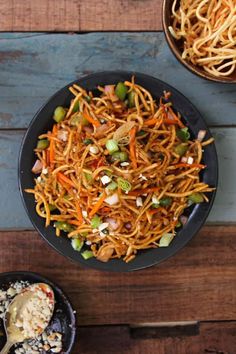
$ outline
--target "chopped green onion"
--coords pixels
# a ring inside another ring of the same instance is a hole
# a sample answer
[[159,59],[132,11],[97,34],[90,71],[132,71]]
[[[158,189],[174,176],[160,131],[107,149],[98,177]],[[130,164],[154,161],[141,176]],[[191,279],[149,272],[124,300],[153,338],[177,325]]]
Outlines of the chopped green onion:
[[139,130],[141,131],[138,131],[136,135],[138,136],[142,136],[146,134],[147,133],[143,130]]
[[38,140],[37,147],[37,149],[43,150],[47,148],[49,146],[49,142],[48,139],[40,139],[42,140]]
[[103,234],[108,235],[109,234],[109,230],[106,228],[102,230],[102,232]]
[[128,154],[124,151],[117,151],[112,154],[112,159],[122,161],[120,162],[124,162],[128,161]]
[[85,177],[88,183],[92,183],[93,179],[92,174],[85,172],[84,173]]
[[124,101],[127,93],[128,89],[124,84],[123,82],[119,82],[116,87],[115,89],[115,93],[118,98],[122,101]]
[[135,92],[134,91],[130,91],[128,94],[128,104],[129,108],[131,108],[135,106],[135,98],[134,100],[135,96]]
[[189,147],[184,144],[180,144],[176,146],[174,150],[177,155],[182,156],[185,154],[188,149],[188,148]]
[[73,126],[78,126],[80,122],[80,117],[78,114],[76,115],[71,119],[70,124]]
[[113,139],[111,139],[106,142],[106,147],[110,154],[112,154],[117,151],[119,151],[119,149],[117,141]]
[[65,194],[63,197],[64,199],[69,200],[71,198],[69,194]]
[[116,182],[114,181],[110,182],[107,186],[106,189],[110,190],[114,190],[117,189],[118,186]]
[[153,203],[152,206],[154,208],[159,208],[160,206],[161,205],[157,203]]
[[85,260],[87,260],[93,257],[94,257],[93,252],[88,250],[86,250],[82,252],[81,255]]
[[196,204],[204,202],[204,199],[201,193],[195,193],[191,194],[188,198],[188,200],[189,200],[194,203]]
[[85,98],[85,99],[89,104],[91,102],[91,98],[88,94]]
[[166,198],[162,198],[160,201],[160,205],[163,206],[170,206],[172,203],[172,198],[168,197],[164,197]]
[[112,172],[109,170],[104,170],[104,174],[110,177],[112,176]]
[[91,226],[93,229],[97,229],[102,222],[100,217],[98,215],[94,215],[94,216],[91,220]]
[[72,112],[73,113],[77,112],[79,110],[80,106],[80,104],[78,100],[74,105]]
[[54,224],[55,227],[65,232],[70,232],[74,230],[74,227],[68,223],[63,221],[56,221]]
[[89,123],[87,119],[83,116],[81,112],[80,112],[74,116],[71,121],[71,125],[73,126],[77,126],[81,123],[82,126],[86,126],[90,124]]
[[88,126],[90,124],[88,120],[81,114],[81,125],[84,126]]
[[56,210],[57,208],[54,204],[50,204],[50,202],[48,205],[49,209],[51,212]]
[[179,220],[176,225],[176,228],[180,228],[182,225],[182,224]]
[[[48,206],[51,213],[52,212],[56,210],[57,210],[57,208],[54,204],[50,204],[49,202]],[[45,213],[45,208],[43,205],[42,209]]]
[[159,241],[159,247],[168,247],[170,243],[174,237],[174,234],[172,233],[167,233],[163,234],[163,235]]
[[92,141],[94,140],[90,139],[87,138],[83,140],[83,144],[86,145],[92,144],[94,142]]
[[120,177],[117,178],[118,187],[120,187],[123,191],[128,192],[130,191],[132,187],[129,181],[126,180]]
[[73,240],[72,238],[71,244],[74,250],[78,251],[82,251],[81,250],[84,244],[84,241],[80,238],[74,238]]
[[66,110],[61,106],[59,106],[55,109],[53,119],[58,123],[62,121],[64,118],[66,114]]
[[179,139],[184,142],[187,142],[190,138],[190,134],[187,127],[177,130],[176,134]]

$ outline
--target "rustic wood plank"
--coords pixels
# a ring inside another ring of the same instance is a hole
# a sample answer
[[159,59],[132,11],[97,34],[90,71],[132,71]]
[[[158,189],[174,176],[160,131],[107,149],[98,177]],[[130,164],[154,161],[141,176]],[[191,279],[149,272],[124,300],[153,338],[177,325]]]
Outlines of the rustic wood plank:
[[108,353],[111,354],[138,354],[142,353],[155,354],[208,354],[232,354],[236,352],[236,338],[235,334],[236,322],[213,322],[209,323],[201,323],[199,327],[199,333],[192,335],[171,336],[167,332],[165,337],[154,339],[133,339],[130,337],[129,326],[115,326],[93,327],[83,327],[78,329],[78,340],[73,353],[100,354]]
[[[0,193],[1,197],[0,202],[0,229],[31,229],[32,226],[24,210],[18,190],[17,175],[18,152],[23,135],[23,131],[0,131]],[[236,128],[213,128],[212,131],[216,138],[216,144],[219,156],[219,161],[220,175],[218,192],[216,198],[213,208],[208,218],[209,222],[219,223],[236,221],[236,188],[235,184],[236,176],[236,170],[234,162],[234,156],[236,156]]]
[[69,82],[89,73],[104,70],[130,70],[144,72],[167,82],[177,88],[191,100],[202,113],[209,125],[235,125],[235,114],[236,102],[235,98],[236,86],[226,85],[209,82],[195,76],[178,63],[166,44],[163,33],[116,33],[64,34],[34,34],[30,33],[20,34],[2,33],[0,37],[0,129],[24,128],[28,126],[33,116],[44,102],[55,92]]
[[182,321],[236,320],[236,274],[235,270],[236,262],[235,256],[236,242],[236,226],[206,226],[181,252],[158,266],[135,272],[135,274],[102,272],[83,268],[70,262],[47,245],[36,232],[1,232],[0,265],[0,272],[8,271],[25,270],[38,272],[50,278],[60,285],[68,294],[78,315],[78,324],[85,325],[122,324],[157,322]]
[[0,31],[104,31],[117,30],[140,31],[161,30],[162,26],[161,21],[161,0],[147,0],[143,1],[125,0],[102,0],[98,1],[94,0],[85,1],[79,0],[56,0],[58,1],[46,0],[37,1],[31,0],[16,0],[12,2],[4,0],[0,0],[0,14],[1,18],[0,27]]

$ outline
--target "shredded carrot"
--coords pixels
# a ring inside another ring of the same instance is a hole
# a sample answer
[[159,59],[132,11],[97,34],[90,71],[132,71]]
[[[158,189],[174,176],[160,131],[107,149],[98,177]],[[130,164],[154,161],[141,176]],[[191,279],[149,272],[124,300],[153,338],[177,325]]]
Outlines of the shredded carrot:
[[102,213],[107,213],[111,211],[111,208],[106,206],[105,206],[100,209],[100,213],[101,213],[104,214]]
[[146,194],[159,191],[161,189],[158,187],[152,187],[154,188],[149,188],[139,189],[132,191],[131,191],[127,194],[133,196],[138,196],[144,194]]
[[89,122],[96,127],[99,127],[101,125],[99,121],[94,119],[94,118],[90,116],[86,108],[85,107],[83,114],[85,119],[86,118],[88,121]]
[[78,226],[82,225],[81,224],[78,220],[68,220],[67,222],[70,224]]
[[76,205],[77,217],[80,224],[84,223],[83,222],[83,218],[82,211],[80,205],[78,201],[76,201]]
[[[170,112],[173,118],[179,126],[179,127],[184,128],[185,126],[174,112],[171,107],[168,107],[168,109]],[[164,122],[166,121],[165,119]]]
[[50,165],[53,169],[54,163],[53,164],[55,157],[55,151],[54,142],[53,138],[50,142],[49,151],[49,157]]
[[178,125],[178,123],[175,119],[171,119],[165,118],[163,122],[164,124],[173,125]]
[[[55,142],[52,138],[50,141],[49,150],[49,157],[50,165],[53,169],[54,166],[55,154]],[[56,136],[57,132],[58,128],[57,130],[57,126],[55,123],[52,130],[52,135],[55,136]]]
[[149,120],[144,121],[144,125],[147,126],[151,126],[155,125],[158,121],[158,119],[156,118],[150,118],[152,119],[147,119]]
[[62,180],[61,181],[60,177],[58,177],[58,180],[63,187],[68,191],[71,189],[71,186],[66,183]]
[[50,164],[50,149],[49,147],[46,151],[46,166],[49,166]]
[[103,156],[98,160],[97,167],[97,168],[105,165],[106,164],[106,160],[104,156]]
[[107,196],[105,192],[104,192],[96,203],[93,207],[89,214],[90,217],[92,217],[100,208]]
[[151,215],[153,215],[157,213],[163,211],[161,210],[165,211],[165,209],[161,207],[157,207],[159,208],[152,209],[147,212]]
[[198,168],[203,169],[207,166],[206,165],[200,164],[192,164],[182,163],[178,163],[180,164],[171,165],[174,166],[176,168],[186,167],[191,168]]
[[66,184],[72,187],[75,187],[74,183],[66,176],[62,173],[60,172],[58,172],[57,175],[58,178],[61,183],[62,181]]
[[136,134],[136,127],[133,127],[130,131],[130,156],[134,170],[135,169],[137,168],[136,149],[136,144],[135,140]]

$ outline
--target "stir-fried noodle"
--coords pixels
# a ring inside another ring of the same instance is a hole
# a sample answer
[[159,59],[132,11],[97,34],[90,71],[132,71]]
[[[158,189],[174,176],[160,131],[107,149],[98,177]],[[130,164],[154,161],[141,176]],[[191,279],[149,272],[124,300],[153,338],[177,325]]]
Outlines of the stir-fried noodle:
[[[132,78],[132,81],[98,88],[102,94],[98,97],[74,84],[70,89],[74,96],[69,108],[57,107],[54,114],[55,123],[52,130],[40,135],[36,151],[37,159],[32,171],[40,175],[35,179],[35,188],[25,190],[34,194],[36,202],[36,210],[39,216],[45,219],[46,226],[54,225],[57,237],[64,231],[72,239],[73,248],[81,251],[85,259],[93,256],[102,261],[121,257],[127,262],[131,261],[139,250],[168,245],[180,226],[184,211],[191,203],[208,202],[207,193],[214,189],[201,181],[199,174],[206,166],[201,163],[204,146],[211,143],[213,139],[204,140],[205,131],[200,131],[197,139],[191,139],[187,128],[181,119],[180,115],[175,113],[170,102],[170,93],[164,92],[163,97],[156,101],[146,89],[136,84]],[[90,249],[84,252],[85,248]]]
[[173,0],[172,11],[173,22],[169,29],[174,38],[178,40],[183,40],[183,45],[182,58],[185,59],[195,65],[201,66],[207,72],[217,77],[222,77],[231,75],[235,71],[236,63],[236,5],[235,0]]

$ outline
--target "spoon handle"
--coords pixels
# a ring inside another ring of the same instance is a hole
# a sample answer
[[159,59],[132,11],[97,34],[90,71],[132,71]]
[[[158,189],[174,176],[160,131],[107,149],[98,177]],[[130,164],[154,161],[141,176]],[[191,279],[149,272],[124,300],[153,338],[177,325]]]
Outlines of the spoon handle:
[[1,354],[8,354],[10,349],[14,343],[12,343],[12,342],[8,340],[3,348],[0,353]]

